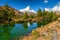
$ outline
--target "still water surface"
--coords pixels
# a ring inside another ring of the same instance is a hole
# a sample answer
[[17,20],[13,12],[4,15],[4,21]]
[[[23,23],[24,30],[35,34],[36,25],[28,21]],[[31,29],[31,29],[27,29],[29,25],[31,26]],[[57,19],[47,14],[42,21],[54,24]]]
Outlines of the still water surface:
[[19,36],[21,36],[31,33],[32,30],[37,28],[37,27],[41,26],[41,23],[40,22],[36,23],[38,22],[34,22],[32,23],[28,22],[26,23],[22,23],[10,24],[1,24],[0,27],[0,40],[11,40],[15,39]]

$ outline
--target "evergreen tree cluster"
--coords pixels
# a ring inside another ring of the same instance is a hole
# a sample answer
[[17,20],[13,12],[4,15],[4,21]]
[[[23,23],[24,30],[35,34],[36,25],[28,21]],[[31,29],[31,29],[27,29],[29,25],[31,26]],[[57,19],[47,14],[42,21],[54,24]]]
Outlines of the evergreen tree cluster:
[[[47,23],[53,21],[57,20],[58,16],[56,13],[57,12],[48,12],[44,10],[43,12],[40,8],[35,15],[34,13],[33,15],[33,13],[29,15],[27,14],[29,13],[23,13],[22,18],[21,16],[22,19],[33,18],[37,18],[41,17],[42,19],[42,21],[46,21]],[[5,4],[2,8],[1,10],[0,8],[0,22],[9,21],[11,21],[13,18],[18,16],[19,15],[16,16],[14,10],[11,8],[10,8],[8,4]]]
[[14,18],[15,14],[14,10],[12,9],[8,9],[10,8],[7,3],[6,5],[5,3],[4,7],[3,5],[1,10],[0,8],[0,22],[9,21],[13,20],[11,19]]

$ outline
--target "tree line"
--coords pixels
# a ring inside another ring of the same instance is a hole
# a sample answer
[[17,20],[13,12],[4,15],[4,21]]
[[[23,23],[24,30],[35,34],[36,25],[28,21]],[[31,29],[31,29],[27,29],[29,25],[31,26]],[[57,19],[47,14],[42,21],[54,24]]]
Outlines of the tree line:
[[[41,17],[42,19],[42,21],[48,21],[48,22],[52,21],[57,20],[58,16],[59,17],[56,13],[57,12],[51,12],[53,11],[49,12],[44,10],[42,11],[40,8],[35,15],[34,13],[33,13],[29,15],[28,14],[27,12],[23,13],[24,14],[20,17],[23,19],[33,18],[31,19],[36,18],[37,18]],[[0,9],[0,22],[9,21],[10,21],[14,18],[18,16],[15,15],[15,13],[13,9],[9,9],[9,5],[7,4],[5,4],[3,8],[4,9]]]

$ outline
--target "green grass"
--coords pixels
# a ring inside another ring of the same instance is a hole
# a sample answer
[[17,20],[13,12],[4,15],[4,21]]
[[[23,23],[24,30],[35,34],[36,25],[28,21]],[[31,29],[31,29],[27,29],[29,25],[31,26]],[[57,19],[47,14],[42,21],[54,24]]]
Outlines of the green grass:
[[39,32],[38,32],[35,30],[33,30],[32,33],[32,35],[34,39],[39,37],[40,36]]

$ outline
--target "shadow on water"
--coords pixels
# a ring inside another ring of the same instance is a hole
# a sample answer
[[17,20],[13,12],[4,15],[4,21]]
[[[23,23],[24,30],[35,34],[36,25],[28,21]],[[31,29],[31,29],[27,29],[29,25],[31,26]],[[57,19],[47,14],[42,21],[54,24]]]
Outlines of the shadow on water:
[[10,40],[10,32],[12,29],[13,27],[14,29],[14,24],[0,24],[0,40]]
[[18,23],[14,25],[16,26],[12,29],[11,34],[11,39],[16,40],[14,38],[18,37],[19,36],[23,36],[29,34],[33,29],[37,28],[37,23],[36,22],[32,23],[34,22],[28,22],[26,23]]
[[23,23],[23,27],[26,31],[28,28],[28,27],[27,23]]

